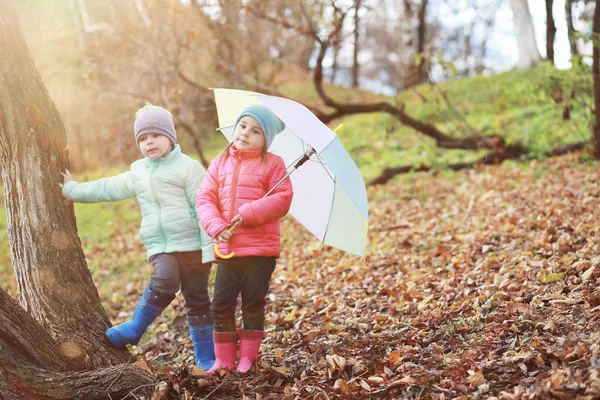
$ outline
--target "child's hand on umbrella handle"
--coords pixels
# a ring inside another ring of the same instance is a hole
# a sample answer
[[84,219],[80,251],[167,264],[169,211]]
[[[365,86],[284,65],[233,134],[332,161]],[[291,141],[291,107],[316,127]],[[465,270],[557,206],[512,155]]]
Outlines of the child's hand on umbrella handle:
[[228,259],[233,257],[235,253],[231,252],[230,254],[226,255],[221,254],[218,247],[218,243],[223,242],[228,242],[234,234],[234,229],[239,225],[243,225],[244,222],[242,217],[239,214],[232,219],[232,225],[230,228],[226,229],[219,233],[215,239],[215,252],[220,258],[224,259]]
[[214,249],[216,255],[223,259],[229,259],[233,257],[235,253],[233,252],[227,255],[220,253],[219,248],[219,243],[222,242],[228,242],[231,238],[233,235],[233,229],[234,229],[236,225],[235,224],[229,228],[224,230],[218,234],[215,238],[215,242]]
[[244,225],[244,221],[241,215],[237,214],[231,221],[231,224],[232,222],[234,228],[239,225],[242,226]]
[[217,235],[216,239],[215,237],[216,242],[228,242],[231,238],[233,236],[233,232],[229,229],[225,229]]

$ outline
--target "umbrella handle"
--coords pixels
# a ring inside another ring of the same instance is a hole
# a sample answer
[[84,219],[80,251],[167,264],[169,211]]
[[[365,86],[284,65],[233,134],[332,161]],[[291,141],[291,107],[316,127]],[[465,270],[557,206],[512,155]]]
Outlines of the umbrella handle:
[[[224,259],[228,259],[232,258],[235,254],[235,252],[231,252],[230,254],[225,255],[219,252],[218,243],[215,243],[214,248],[215,254],[220,257],[218,258]],[[237,225],[238,225],[239,221],[227,229],[231,232],[234,230]]]
[[219,244],[217,243],[215,243],[214,248],[215,254],[220,257],[218,258],[225,259],[229,259],[233,257],[235,253],[236,252],[231,252],[230,254],[226,255],[221,254],[219,250]]

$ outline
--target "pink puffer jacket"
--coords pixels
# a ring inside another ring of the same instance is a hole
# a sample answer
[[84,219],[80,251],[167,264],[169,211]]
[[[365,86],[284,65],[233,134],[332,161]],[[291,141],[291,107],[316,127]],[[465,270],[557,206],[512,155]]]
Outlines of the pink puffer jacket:
[[260,150],[240,151],[231,145],[228,156],[218,155],[211,163],[207,171],[206,177],[196,195],[196,204],[197,214],[204,229],[213,239],[225,229],[230,228],[232,218],[238,214],[242,216],[244,224],[235,228],[235,233],[229,242],[219,244],[219,250],[223,255],[235,251],[235,257],[256,256],[280,256],[280,230],[279,219],[286,215],[290,207],[293,195],[292,183],[288,177],[275,190],[266,197],[262,198],[287,173],[283,158],[268,152],[264,163]]

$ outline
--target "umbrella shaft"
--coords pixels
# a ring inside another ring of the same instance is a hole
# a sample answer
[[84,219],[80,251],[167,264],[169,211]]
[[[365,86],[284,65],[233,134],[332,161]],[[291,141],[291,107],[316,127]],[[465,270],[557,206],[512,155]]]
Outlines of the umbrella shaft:
[[[308,152],[303,155],[294,166],[292,170],[290,171],[273,186],[262,198],[266,197],[270,194],[286,179],[300,166],[304,164],[308,160],[309,160],[312,155],[316,153],[315,149],[311,148]],[[238,225],[241,221],[238,221],[230,227],[228,231],[233,231]]]
[[316,153],[315,149],[311,147],[309,151],[304,154],[293,167],[294,168],[290,171],[271,188],[263,197],[263,198],[267,196],[271,193],[287,178],[299,167],[309,160],[312,155]]
[[303,155],[294,166],[294,170],[301,166],[302,165],[307,161],[309,160],[312,155],[316,152],[314,148],[311,148],[308,152]]

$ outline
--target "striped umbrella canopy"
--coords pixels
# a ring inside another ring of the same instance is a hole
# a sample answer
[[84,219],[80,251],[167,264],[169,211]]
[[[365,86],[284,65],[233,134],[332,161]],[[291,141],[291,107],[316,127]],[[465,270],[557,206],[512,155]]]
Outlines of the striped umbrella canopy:
[[213,89],[221,132],[231,143],[236,119],[245,107],[255,104],[261,104],[267,107],[279,117],[286,125],[286,129],[275,137],[269,151],[282,157],[287,165],[294,191],[290,214],[310,232],[323,243],[364,258],[366,250],[368,223],[368,205],[365,184],[359,169],[345,149],[336,133],[320,121],[313,113],[300,103],[284,98],[247,91],[228,89]]

